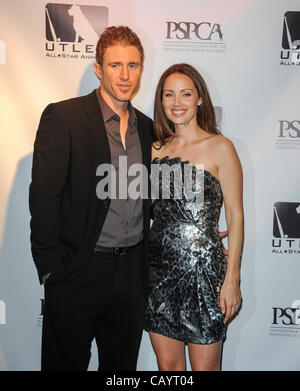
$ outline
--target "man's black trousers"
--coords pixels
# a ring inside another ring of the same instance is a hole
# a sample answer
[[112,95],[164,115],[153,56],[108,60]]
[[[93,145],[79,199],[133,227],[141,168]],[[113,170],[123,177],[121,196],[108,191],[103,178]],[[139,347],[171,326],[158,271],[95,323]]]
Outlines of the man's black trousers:
[[116,255],[99,252],[94,252],[80,275],[69,282],[62,284],[45,285],[45,302],[43,322],[42,347],[42,371],[57,370],[65,370],[86,371],[89,365],[91,344],[94,337],[98,346],[99,370],[109,371],[136,370],[137,361],[143,326],[144,301],[143,270],[143,244],[141,243],[124,255]]

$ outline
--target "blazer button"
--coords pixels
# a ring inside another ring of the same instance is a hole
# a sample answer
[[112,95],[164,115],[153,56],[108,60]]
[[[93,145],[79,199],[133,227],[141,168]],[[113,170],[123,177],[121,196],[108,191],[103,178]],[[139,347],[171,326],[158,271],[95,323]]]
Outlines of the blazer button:
[[108,202],[106,201],[104,201],[103,206],[105,209],[108,208]]

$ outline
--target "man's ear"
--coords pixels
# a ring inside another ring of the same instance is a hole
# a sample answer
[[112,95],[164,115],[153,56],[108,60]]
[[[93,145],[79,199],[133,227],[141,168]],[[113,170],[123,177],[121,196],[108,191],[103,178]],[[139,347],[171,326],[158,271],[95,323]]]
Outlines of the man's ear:
[[96,61],[94,64],[94,71],[97,77],[100,79],[102,78],[102,70],[100,64],[99,65]]

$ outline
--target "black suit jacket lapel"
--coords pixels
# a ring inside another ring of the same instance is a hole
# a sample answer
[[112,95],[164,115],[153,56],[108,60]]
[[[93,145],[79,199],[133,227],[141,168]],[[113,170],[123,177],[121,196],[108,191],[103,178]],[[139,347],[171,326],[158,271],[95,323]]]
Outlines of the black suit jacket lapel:
[[137,128],[140,142],[142,153],[142,157],[143,163],[149,170],[149,156],[148,158],[149,152],[149,148],[151,151],[151,145],[146,145],[149,143],[148,138],[145,133],[146,133],[145,128],[143,132],[144,125],[145,126],[144,122],[140,116],[140,115],[136,110],[137,122]]
[[[95,91],[94,91],[86,97],[84,108],[87,120],[87,126],[94,143],[97,164],[111,163],[111,152],[102,114]],[[150,170],[151,150],[151,140],[147,133],[150,129],[145,129],[146,124],[139,112],[136,109],[137,123],[137,127],[142,153],[142,163]]]
[[84,106],[84,110],[87,116],[87,121],[88,129],[95,144],[96,154],[97,155],[96,159],[99,163],[111,163],[111,156],[109,143],[108,138],[106,131],[102,114],[95,91],[94,91],[89,95],[88,95]]

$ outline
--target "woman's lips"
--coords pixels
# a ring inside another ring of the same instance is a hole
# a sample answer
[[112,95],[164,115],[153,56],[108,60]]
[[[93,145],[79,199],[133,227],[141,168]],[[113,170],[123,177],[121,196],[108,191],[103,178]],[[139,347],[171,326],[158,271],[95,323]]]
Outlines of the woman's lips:
[[176,117],[179,117],[185,114],[187,110],[183,109],[175,109],[171,110],[172,114]]

